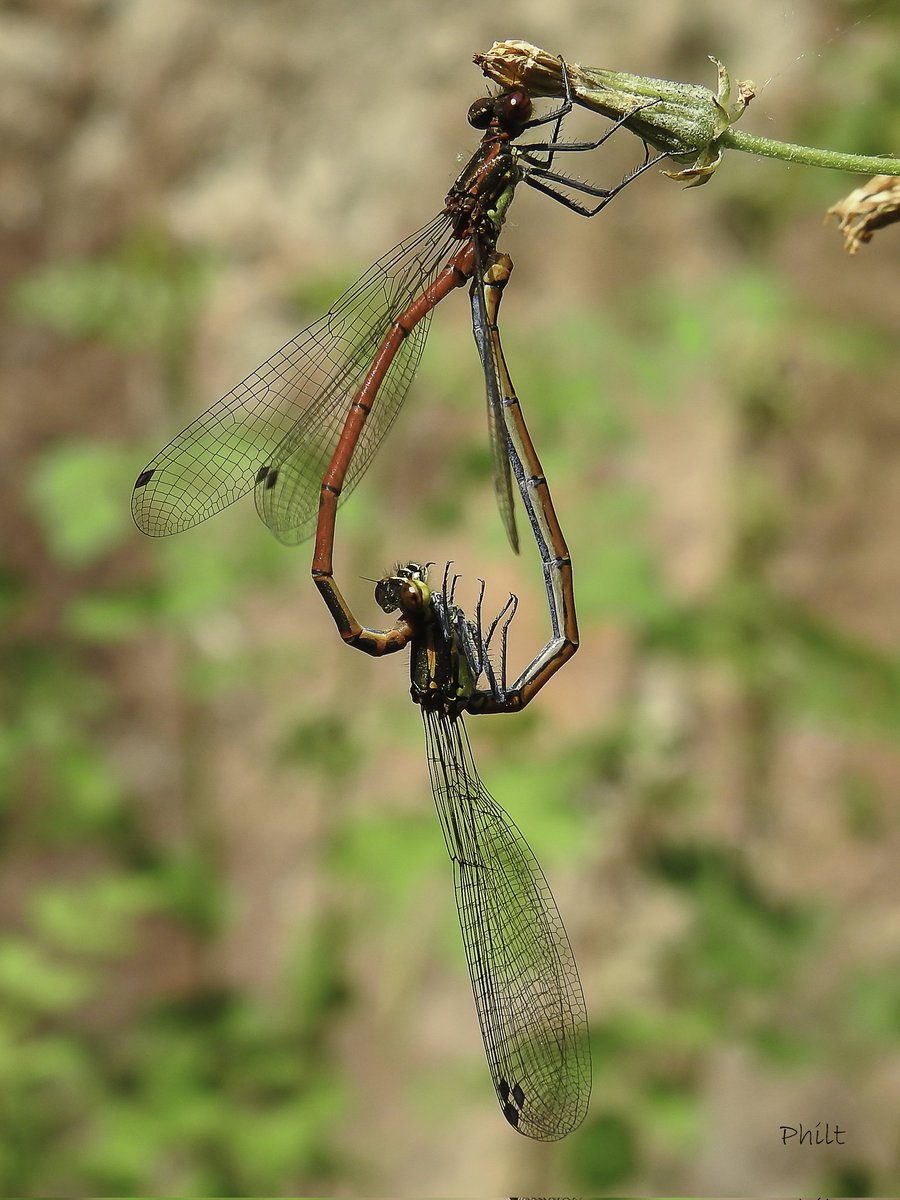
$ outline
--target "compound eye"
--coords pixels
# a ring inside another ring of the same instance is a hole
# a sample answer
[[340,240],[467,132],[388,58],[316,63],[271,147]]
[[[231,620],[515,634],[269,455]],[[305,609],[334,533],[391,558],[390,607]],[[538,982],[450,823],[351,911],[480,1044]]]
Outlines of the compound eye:
[[494,100],[490,97],[482,97],[472,103],[468,111],[467,118],[470,125],[478,129],[487,129],[494,115]]
[[386,613],[391,613],[400,607],[397,582],[396,578],[386,577],[377,582],[374,591],[375,600],[379,607]]
[[399,589],[399,601],[398,606],[404,614],[413,615],[421,611],[423,604],[423,594],[421,588],[410,582],[404,582]]
[[523,124],[530,118],[532,111],[532,103],[530,97],[523,90],[514,90],[498,98],[495,103],[497,115],[502,124],[506,126]]

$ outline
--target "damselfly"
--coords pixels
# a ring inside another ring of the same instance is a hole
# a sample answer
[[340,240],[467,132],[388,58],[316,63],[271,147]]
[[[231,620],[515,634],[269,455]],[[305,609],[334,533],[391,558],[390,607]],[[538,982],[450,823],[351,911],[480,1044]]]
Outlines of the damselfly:
[[[132,503],[134,521],[146,535],[165,535],[185,530],[212,516],[254,487],[259,515],[281,541],[293,544],[308,536],[315,525],[322,478],[337,499],[355,486],[396,417],[420,360],[432,309],[453,290],[481,273],[490,261],[516,187],[521,181],[585,216],[594,216],[632,179],[653,164],[645,147],[644,161],[615,186],[605,190],[553,171],[555,155],[597,149],[626,118],[615,123],[593,142],[560,142],[561,123],[574,105],[570,89],[558,109],[533,118],[531,100],[521,88],[476,100],[467,112],[470,125],[484,131],[480,145],[454,183],[438,216],[378,260],[319,321],[305,329],[178,435],[136,478]],[[513,548],[517,548],[508,464],[501,436],[502,420],[489,390],[488,407],[495,489],[503,521]],[[554,127],[548,141],[512,144],[527,131],[549,123]],[[592,199],[587,204],[562,191],[563,187]],[[473,312],[477,339],[484,334]]]
[[543,473],[505,364],[497,330],[497,311],[511,265],[505,255],[497,255],[473,293],[473,303],[488,340],[480,344],[490,392],[497,400],[506,450],[541,556],[552,634],[543,649],[511,685],[507,683],[507,634],[518,603],[513,596],[485,630],[482,619],[483,583],[472,621],[453,601],[457,582],[446,570],[440,593],[430,592],[426,566],[408,563],[377,582],[374,596],[384,612],[399,612],[398,624],[391,630],[366,629],[357,620],[338,589],[331,570],[334,514],[321,511],[316,555],[322,552],[328,569],[315,577],[345,641],[374,656],[410,647],[411,694],[423,714],[432,791],[453,868],[458,914],[490,1074],[504,1115],[515,1129],[535,1139],[555,1140],[572,1131],[583,1120],[589,1099],[591,1072],[584,999],[571,947],[546,879],[521,833],[483,786],[476,771],[462,715],[522,710],[578,647],[571,562]]
[[[433,799],[452,863],[460,927],[489,1070],[504,1116],[517,1131],[540,1140],[560,1139],[579,1125],[586,1113],[590,1092],[591,1070],[585,1002],[571,946],[546,878],[518,828],[482,785],[473,758],[462,714],[517,710],[547,677],[545,659],[539,655],[515,685],[506,689],[506,634],[516,606],[514,596],[484,632],[479,598],[473,621],[454,603],[455,578],[448,578],[449,564],[439,594],[429,591],[426,568],[410,562],[376,584],[376,600],[386,612],[398,610],[410,634],[412,697],[422,710]],[[490,659],[496,634],[500,643],[497,668]]]

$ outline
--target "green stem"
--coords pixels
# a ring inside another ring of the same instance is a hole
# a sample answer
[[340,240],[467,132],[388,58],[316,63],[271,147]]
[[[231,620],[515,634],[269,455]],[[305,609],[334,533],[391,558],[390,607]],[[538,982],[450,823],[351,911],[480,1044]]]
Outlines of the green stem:
[[739,150],[784,161],[854,172],[900,176],[900,158],[861,155],[799,145],[758,136],[731,128],[717,138],[721,147]]

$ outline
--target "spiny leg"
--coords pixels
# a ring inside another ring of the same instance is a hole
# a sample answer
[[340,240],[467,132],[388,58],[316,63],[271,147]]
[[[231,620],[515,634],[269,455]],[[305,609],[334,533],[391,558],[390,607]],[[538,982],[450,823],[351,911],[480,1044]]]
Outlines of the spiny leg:
[[507,691],[500,694],[479,693],[470,706],[471,711],[501,711],[523,708],[578,648],[578,635],[572,578],[572,563],[537,453],[531,440],[503,353],[498,326],[498,315],[502,292],[511,274],[512,262],[507,255],[494,252],[472,286],[473,323],[483,334],[476,337],[486,376],[492,380],[501,398],[509,457],[542,561],[552,635],[545,647]]
[[[614,120],[612,124],[596,139],[588,141],[568,142],[558,142],[559,125],[550,141],[543,143],[517,143],[517,148],[531,165],[540,169],[550,169],[555,153],[574,152],[587,152],[599,148],[619,129],[638,113],[645,109],[657,105],[658,101],[654,99],[644,104],[638,105]],[[547,154],[547,162],[540,163],[535,161],[534,154]],[[568,73],[565,74],[566,82],[569,87]],[[564,115],[572,109],[571,104]]]
[[[586,217],[593,217],[601,211],[632,181],[666,157],[663,152],[652,158],[646,157],[644,161],[632,170],[615,186],[608,189],[585,183],[567,176],[539,168],[527,170],[523,182],[554,200],[578,215]],[[599,201],[594,207],[582,204],[551,186],[554,182],[587,195],[600,197]]]
[[518,607],[518,597],[511,593],[506,603],[492,622],[485,639],[485,660],[490,661],[489,653],[491,641],[499,627],[500,633],[500,646],[499,657],[500,677],[498,685],[495,677],[496,673],[492,668],[489,677],[492,687],[496,694],[506,697],[508,690],[507,672],[508,654],[508,632]]

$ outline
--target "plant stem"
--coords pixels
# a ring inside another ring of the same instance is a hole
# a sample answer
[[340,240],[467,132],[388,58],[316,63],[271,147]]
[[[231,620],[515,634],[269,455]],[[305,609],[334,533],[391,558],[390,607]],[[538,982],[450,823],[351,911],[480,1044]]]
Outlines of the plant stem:
[[730,128],[718,138],[719,144],[724,148],[739,150],[784,161],[854,172],[900,176],[900,158],[862,155],[794,144],[767,138]]

